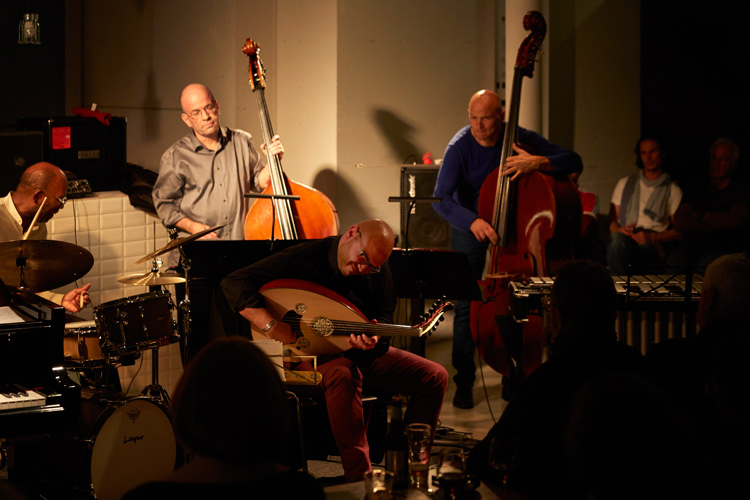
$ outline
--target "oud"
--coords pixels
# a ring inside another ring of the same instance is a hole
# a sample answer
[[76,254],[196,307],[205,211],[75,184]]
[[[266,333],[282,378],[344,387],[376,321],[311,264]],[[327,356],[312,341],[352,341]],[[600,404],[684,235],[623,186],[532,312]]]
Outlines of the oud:
[[[269,282],[260,289],[265,299],[266,307],[273,316],[290,325],[297,338],[294,343],[284,345],[284,356],[303,355],[324,355],[340,353],[351,348],[348,339],[350,334],[360,334],[386,336],[426,337],[442,322],[444,312],[451,310],[453,306],[451,302],[437,302],[423,317],[417,325],[411,326],[371,323],[361,311],[349,301],[338,293],[311,282],[293,279],[283,279]],[[254,340],[264,340],[268,337],[253,325],[252,334]]]

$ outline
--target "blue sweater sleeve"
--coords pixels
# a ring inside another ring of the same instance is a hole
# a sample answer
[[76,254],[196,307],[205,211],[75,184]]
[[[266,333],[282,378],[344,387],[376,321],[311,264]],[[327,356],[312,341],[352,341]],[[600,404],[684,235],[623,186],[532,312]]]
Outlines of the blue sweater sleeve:
[[[478,218],[477,205],[480,190],[484,182],[491,172],[499,166],[502,149],[502,141],[492,147],[481,146],[474,140],[468,126],[460,130],[451,141],[446,149],[441,167],[439,171],[433,196],[442,200],[432,205],[435,211],[457,229],[468,231],[473,221]],[[533,154],[548,157],[555,173],[566,174],[582,171],[582,162],[580,156],[574,152],[553,144],[537,133],[519,127],[519,142],[532,150]]]

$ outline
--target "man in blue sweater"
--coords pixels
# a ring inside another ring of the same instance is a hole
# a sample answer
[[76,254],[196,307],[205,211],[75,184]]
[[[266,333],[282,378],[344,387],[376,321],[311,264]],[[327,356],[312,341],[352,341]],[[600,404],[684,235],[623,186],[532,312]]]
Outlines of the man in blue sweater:
[[[485,180],[494,169],[499,167],[502,153],[504,126],[504,112],[498,94],[488,90],[481,90],[472,96],[469,103],[469,125],[459,130],[447,146],[438,176],[434,193],[441,201],[433,205],[435,211],[451,224],[451,245],[454,251],[465,252],[476,279],[481,278],[488,242],[498,244],[498,236],[490,222],[479,217],[477,207],[480,190]],[[567,173],[582,172],[582,162],[578,154],[551,143],[537,133],[518,127],[518,139],[523,148],[514,143],[513,148],[516,154],[507,158],[503,175],[509,175],[513,181],[536,170],[552,173]],[[475,378],[474,346],[470,326],[470,301],[457,301],[455,309],[452,362],[457,371],[454,380],[457,389],[453,402],[455,407],[467,409],[473,407],[473,385]]]

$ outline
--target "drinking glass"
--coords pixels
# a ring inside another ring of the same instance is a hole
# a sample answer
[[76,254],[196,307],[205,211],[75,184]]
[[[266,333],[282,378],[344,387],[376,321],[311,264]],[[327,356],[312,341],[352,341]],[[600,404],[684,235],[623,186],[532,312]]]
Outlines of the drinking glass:
[[372,469],[364,474],[365,487],[366,493],[366,499],[371,500],[388,500],[392,499],[392,490],[394,479],[394,473],[383,469]]
[[410,486],[419,490],[429,491],[428,476],[429,478],[429,464],[432,441],[432,429],[429,424],[415,423],[406,425],[408,463]]
[[493,437],[490,442],[489,458],[490,466],[502,476],[502,499],[506,498],[508,478],[515,470],[517,466],[517,458],[516,454],[517,444],[514,437],[508,442],[503,442],[497,438]]
[[442,491],[444,499],[456,500],[464,498],[470,487],[465,468],[466,462],[466,456],[463,449],[454,447],[441,449],[439,456],[436,482]]

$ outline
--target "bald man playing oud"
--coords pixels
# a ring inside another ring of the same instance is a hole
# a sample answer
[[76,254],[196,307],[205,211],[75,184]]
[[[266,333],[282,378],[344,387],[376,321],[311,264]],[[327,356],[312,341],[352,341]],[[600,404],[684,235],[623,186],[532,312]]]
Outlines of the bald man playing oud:
[[[480,90],[471,97],[468,109],[469,124],[457,132],[447,147],[437,178],[434,195],[442,201],[433,204],[434,210],[451,224],[451,246],[453,250],[465,253],[476,279],[481,278],[488,243],[498,244],[498,236],[490,221],[482,219],[478,214],[478,197],[483,184],[490,173],[500,165],[505,127],[504,112],[498,93],[487,90]],[[503,174],[510,176],[512,181],[535,171],[551,173],[569,174],[582,171],[582,162],[578,154],[551,143],[535,132],[518,127],[518,144],[513,144],[514,156],[507,157]],[[457,301],[455,307],[452,362],[457,371],[454,377],[456,391],[453,403],[456,408],[468,409],[474,407],[473,386],[475,379],[475,346],[470,332],[470,301]]]
[[[47,223],[62,209],[66,202],[68,182],[65,173],[55,165],[45,162],[41,162],[28,167],[22,174],[17,187],[0,200],[0,242],[5,242],[23,239],[24,235],[29,232],[27,239],[42,240],[47,238]],[[90,302],[88,293],[90,283],[82,287],[74,289],[63,295],[50,292],[37,293],[42,297],[63,306],[67,311],[78,312]],[[39,214],[34,223],[34,217]]]
[[[368,219],[352,226],[342,235],[304,242],[230,274],[222,282],[222,289],[231,308],[270,338],[286,344],[296,343],[297,338],[290,325],[267,309],[260,287],[271,281],[279,279],[298,279],[315,283],[341,295],[355,306],[373,323],[392,323],[396,304],[396,294],[388,262],[395,240],[392,228],[382,220]],[[331,428],[340,453],[346,481],[359,481],[371,467],[362,403],[362,385],[378,390],[409,396],[403,423],[429,423],[435,431],[448,380],[447,370],[440,365],[409,352],[390,346],[385,338],[352,333],[348,340],[352,348],[340,354],[318,356],[318,370],[322,375],[321,387],[324,391]]]

